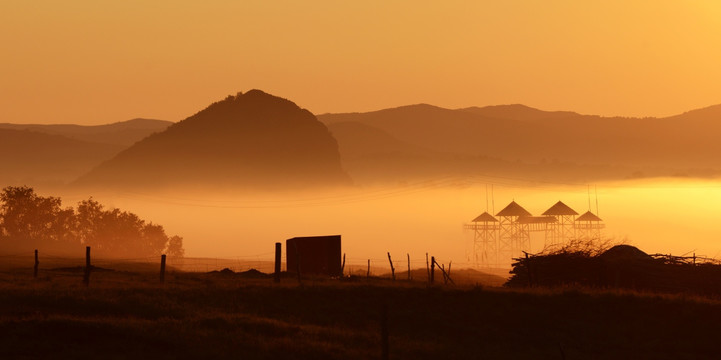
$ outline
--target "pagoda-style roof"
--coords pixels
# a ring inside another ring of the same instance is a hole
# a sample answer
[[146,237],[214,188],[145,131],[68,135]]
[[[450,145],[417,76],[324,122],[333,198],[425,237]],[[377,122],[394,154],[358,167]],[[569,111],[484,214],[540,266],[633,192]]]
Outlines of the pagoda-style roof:
[[518,223],[525,224],[535,224],[554,223],[558,221],[556,218],[549,216],[525,216],[518,219]]
[[487,212],[485,212],[483,213],[471,221],[473,222],[498,222],[498,220],[490,214]]
[[564,215],[578,215],[578,213],[574,210],[565,204],[561,201],[558,201],[558,202],[542,214],[543,215],[557,216],[559,215],[563,216]]
[[587,211],[587,212],[583,214],[576,219],[577,222],[582,221],[594,221],[599,222],[603,221],[601,218],[589,211]]
[[527,216],[532,216],[531,213],[526,210],[514,201],[513,201],[499,212],[495,216],[520,216],[518,217]]

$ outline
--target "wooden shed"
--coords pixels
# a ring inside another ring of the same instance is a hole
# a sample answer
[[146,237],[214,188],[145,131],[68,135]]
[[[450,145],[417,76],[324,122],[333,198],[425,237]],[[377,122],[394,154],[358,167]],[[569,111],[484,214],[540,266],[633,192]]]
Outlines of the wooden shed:
[[341,235],[332,235],[329,236],[294,237],[286,240],[286,254],[287,272],[292,273],[296,273],[300,270],[301,275],[311,274],[316,275],[341,276]]

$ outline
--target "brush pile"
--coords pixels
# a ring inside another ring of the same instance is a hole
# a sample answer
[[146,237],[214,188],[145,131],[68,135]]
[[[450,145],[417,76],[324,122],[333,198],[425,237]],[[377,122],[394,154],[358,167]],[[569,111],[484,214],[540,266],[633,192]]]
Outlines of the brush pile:
[[643,291],[696,294],[701,295],[721,295],[721,265],[717,260],[699,257],[682,257],[658,254],[649,255],[634,246],[626,245],[617,245],[609,248],[568,246],[556,251],[515,259],[511,272],[512,276],[505,285],[511,287],[544,286],[542,287],[580,286],[602,288],[616,288]]

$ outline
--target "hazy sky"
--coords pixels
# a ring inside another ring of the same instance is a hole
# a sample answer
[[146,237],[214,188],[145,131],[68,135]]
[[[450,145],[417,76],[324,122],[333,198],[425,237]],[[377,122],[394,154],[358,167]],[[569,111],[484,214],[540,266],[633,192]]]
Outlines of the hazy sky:
[[396,1],[318,1],[218,0],[192,1],[2,0],[0,4],[0,122],[35,123],[107,123],[141,116],[177,121],[230,94],[256,88],[287,98],[315,113],[365,111],[423,102],[449,108],[514,103],[521,103],[547,110],[569,110],[600,115],[663,116],[721,103],[721,3],[717,0],[638,0]]

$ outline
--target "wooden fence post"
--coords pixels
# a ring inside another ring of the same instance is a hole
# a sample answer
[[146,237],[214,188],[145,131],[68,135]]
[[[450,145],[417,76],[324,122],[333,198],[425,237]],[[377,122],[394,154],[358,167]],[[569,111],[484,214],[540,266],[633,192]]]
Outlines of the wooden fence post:
[[444,284],[447,285],[448,281],[447,276],[446,274],[444,265],[440,264],[439,263],[439,267],[442,272]]
[[426,253],[426,257],[427,273],[427,280],[428,278],[430,282],[431,273],[430,275],[430,266],[429,262],[428,253]]
[[34,278],[37,278],[38,274],[39,262],[38,255],[38,251],[39,250],[35,249],[34,254],[35,259],[34,266]]
[[274,271],[275,269],[274,278],[274,282],[276,283],[280,283],[281,261],[281,249],[282,245],[280,242],[276,242],[275,245],[275,258]]
[[346,259],[346,255],[344,252],[343,255],[341,267],[341,277],[345,276],[344,275],[344,270]]
[[[432,264],[431,262],[432,269],[434,265],[438,267],[441,271],[444,279],[444,284],[447,284],[450,280],[451,284],[455,285],[455,283],[450,276],[450,274],[445,271],[445,267],[442,265],[436,262],[434,258],[432,258]],[[450,268],[450,262],[449,264],[449,270]]]
[[392,262],[390,253],[388,251],[387,253],[391,269],[392,279],[394,282],[395,280],[395,270]]
[[90,246],[86,246],[86,264],[84,272],[84,277],[83,282],[87,288],[88,285],[89,286],[91,267],[91,263],[90,254],[91,247]]
[[161,255],[160,274],[160,283],[163,284],[164,284],[165,280],[165,275],[166,259],[166,255],[164,254]]
[[434,277],[435,263],[435,259],[432,255],[431,259],[430,270],[430,284],[433,284],[434,282]]
[[410,257],[409,253],[407,253],[408,269],[408,281],[412,280],[411,279],[411,270],[410,261]]

